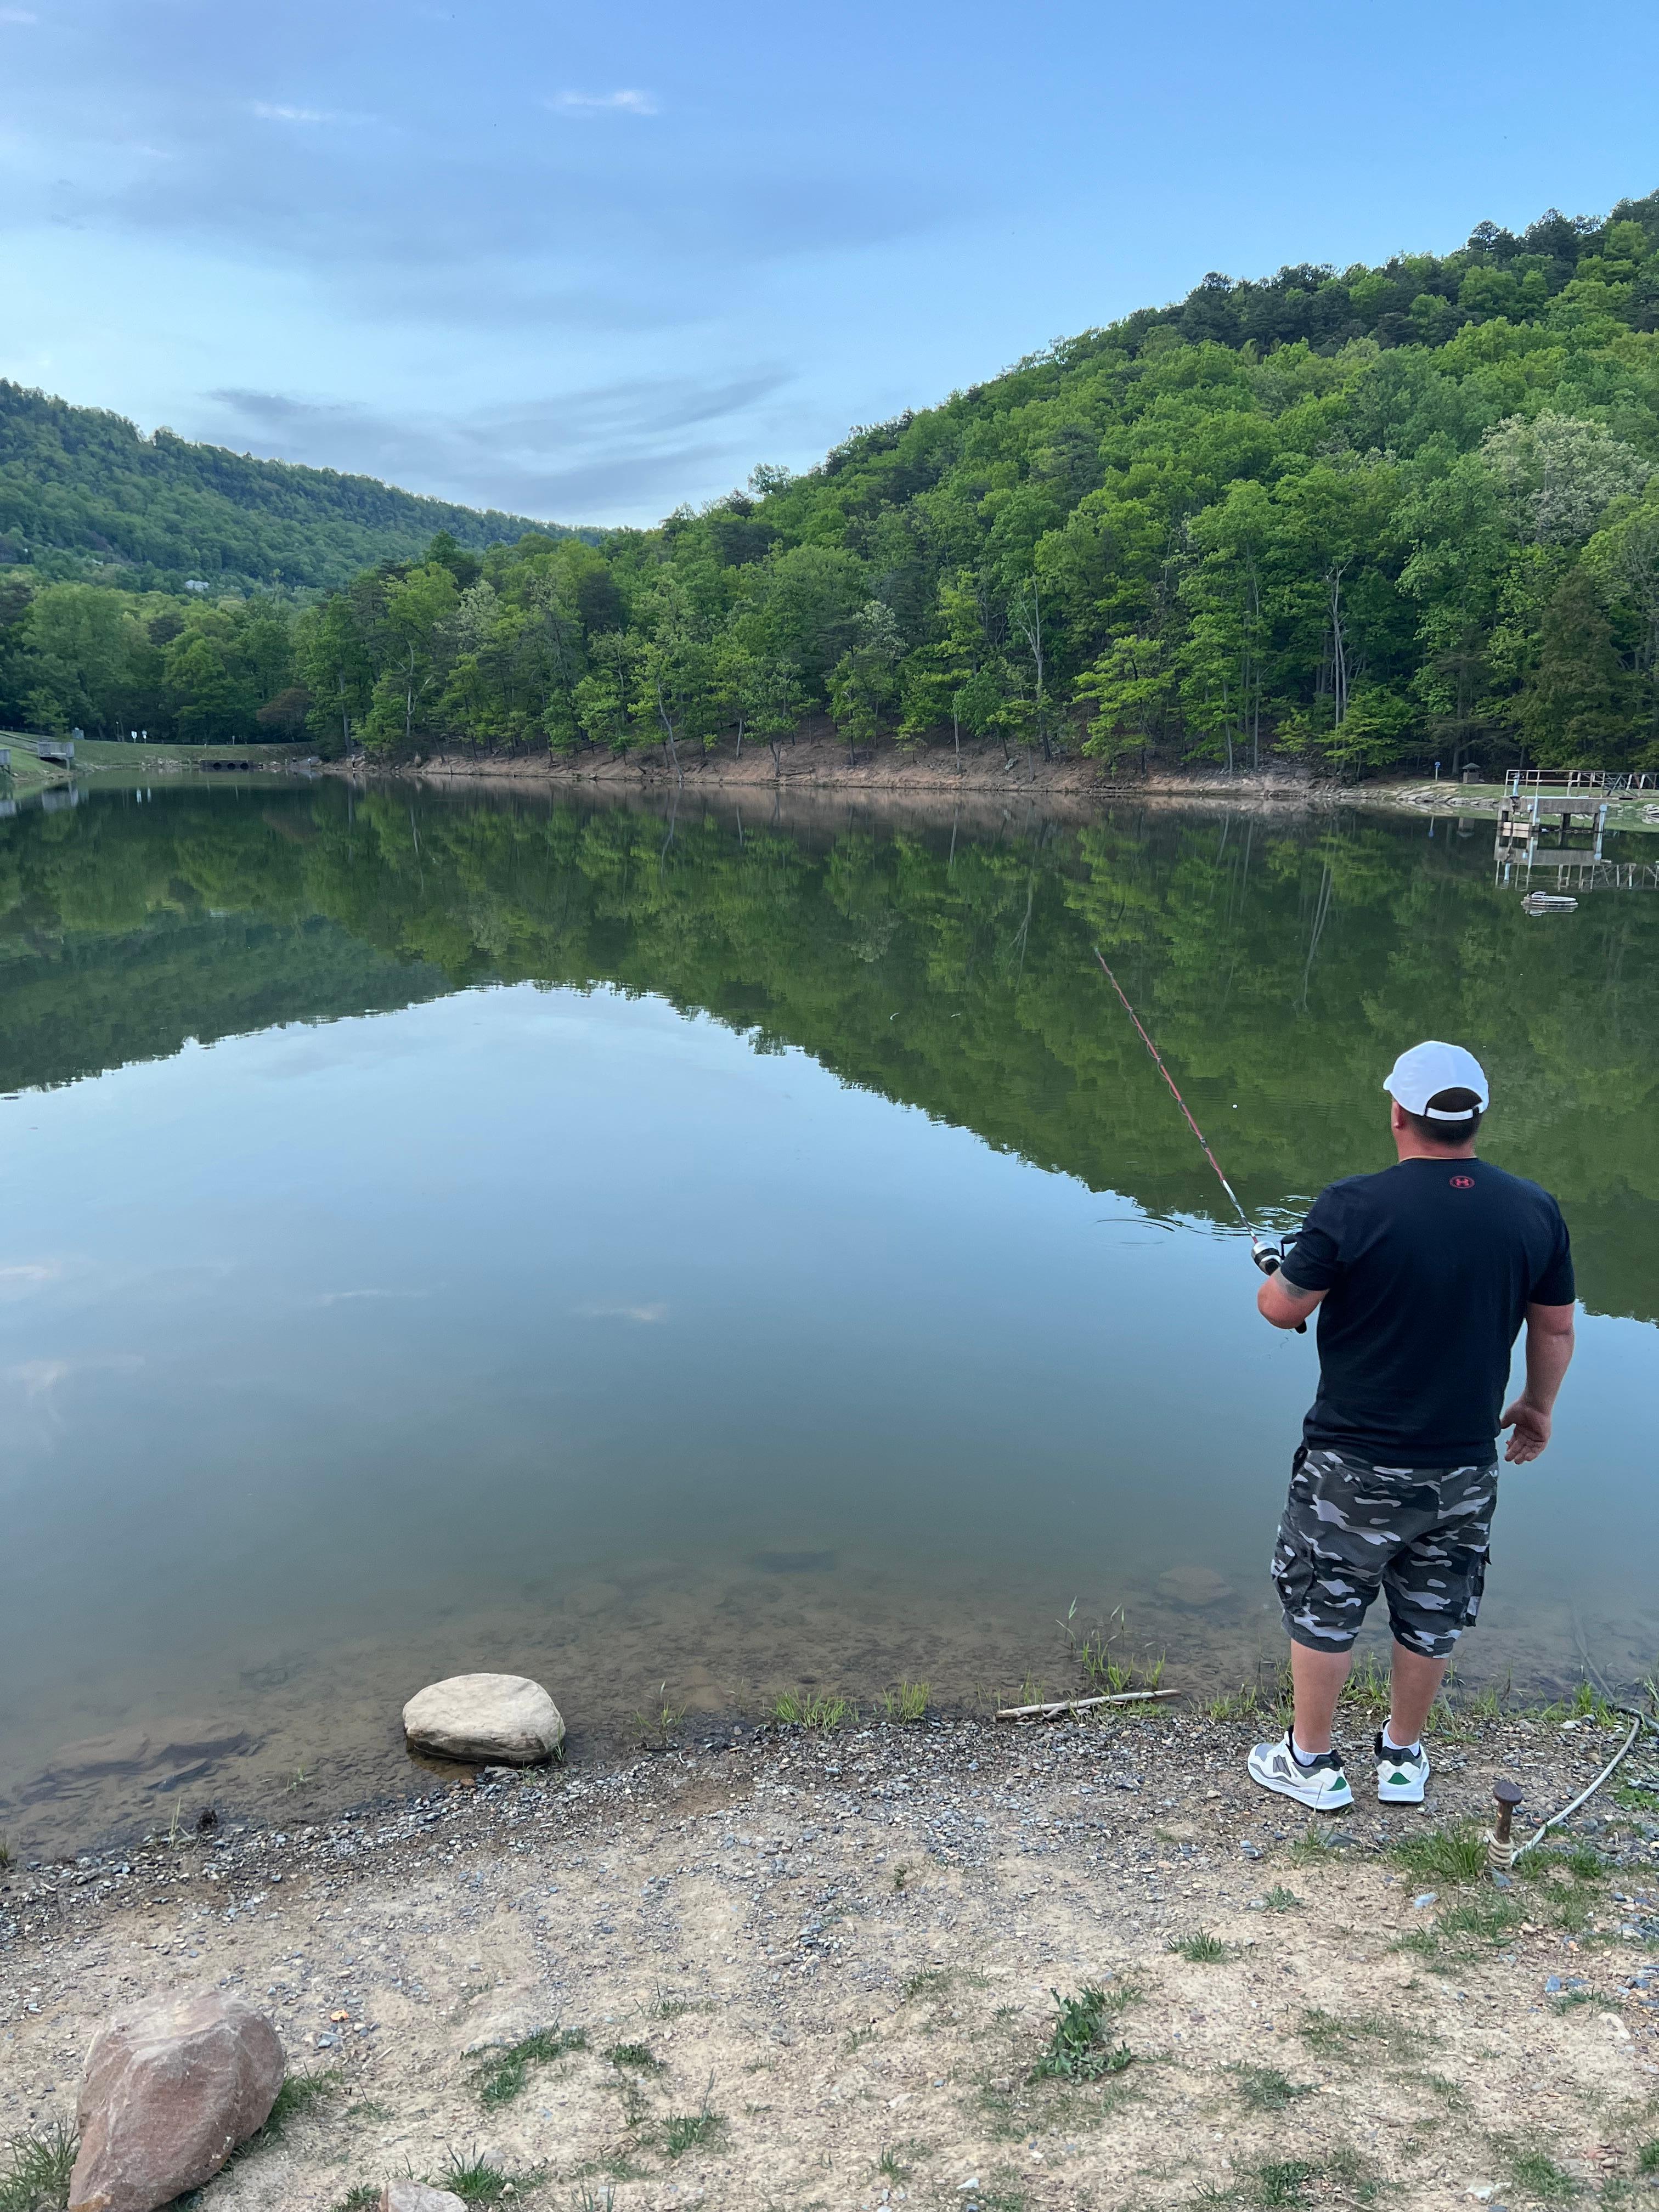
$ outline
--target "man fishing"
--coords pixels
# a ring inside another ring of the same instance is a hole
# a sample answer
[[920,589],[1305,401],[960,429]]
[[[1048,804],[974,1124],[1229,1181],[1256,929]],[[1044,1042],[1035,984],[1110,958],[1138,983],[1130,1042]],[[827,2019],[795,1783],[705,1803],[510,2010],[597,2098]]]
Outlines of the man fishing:
[[[1321,1812],[1349,1808],[1353,1798],[1331,1729],[1358,1630],[1380,1590],[1385,1595],[1394,1639],[1390,1718],[1374,1740],[1379,1800],[1420,1803],[1431,1767],[1421,1735],[1458,1636],[1474,1623],[1484,1583],[1498,1482],[1497,1436],[1507,1429],[1506,1461],[1530,1462],[1547,1447],[1556,1395],[1572,1355],[1575,1287],[1568,1233],[1553,1197],[1475,1157],[1474,1143],[1490,1095],[1480,1064],[1463,1048],[1431,1040],[1401,1054],[1387,1079],[1396,1164],[1329,1185],[1256,1298],[1260,1313],[1276,1328],[1297,1330],[1318,1310],[1319,1388],[1297,1452],[1271,1569],[1291,1642],[1294,1722],[1282,1741],[1256,1745],[1248,1771],[1261,1785]],[[1513,1346],[1524,1322],[1526,1380],[1519,1396],[1503,1407]]]

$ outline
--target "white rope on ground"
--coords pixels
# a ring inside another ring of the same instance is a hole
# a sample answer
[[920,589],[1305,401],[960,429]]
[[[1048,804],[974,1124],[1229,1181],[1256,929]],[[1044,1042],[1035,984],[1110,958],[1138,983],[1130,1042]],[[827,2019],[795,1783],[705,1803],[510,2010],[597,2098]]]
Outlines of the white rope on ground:
[[1528,1840],[1515,1848],[1512,1859],[1516,1859],[1536,1847],[1551,1830],[1559,1826],[1594,1796],[1620,1766],[1644,1728],[1654,1725],[1643,1714],[1624,1705],[1613,1708],[1632,1717],[1632,1726],[1622,1745],[1591,1784],[1558,1812],[1546,1820]]

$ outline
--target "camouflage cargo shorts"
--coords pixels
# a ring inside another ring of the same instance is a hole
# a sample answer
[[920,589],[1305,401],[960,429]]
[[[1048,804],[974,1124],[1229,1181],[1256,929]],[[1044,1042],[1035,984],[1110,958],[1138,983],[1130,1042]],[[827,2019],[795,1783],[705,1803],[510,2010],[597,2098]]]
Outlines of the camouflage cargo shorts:
[[1385,1591],[1394,1636],[1401,1645],[1425,1656],[1446,1657],[1463,1630],[1475,1623],[1485,1580],[1498,1482],[1497,1462],[1436,1468],[1391,1468],[1304,1443],[1294,1455],[1289,1494],[1274,1549],[1272,1573],[1291,1640],[1315,1650],[1347,1651],[1379,1590]]

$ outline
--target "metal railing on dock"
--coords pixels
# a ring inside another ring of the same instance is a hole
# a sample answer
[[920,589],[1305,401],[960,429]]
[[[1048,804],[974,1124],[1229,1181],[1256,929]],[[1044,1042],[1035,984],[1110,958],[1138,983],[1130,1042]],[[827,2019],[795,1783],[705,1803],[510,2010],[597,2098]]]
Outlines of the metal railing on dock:
[[1518,797],[1531,792],[1565,793],[1593,792],[1600,796],[1659,789],[1659,772],[1626,772],[1571,769],[1565,770],[1516,769],[1506,773],[1504,787],[1505,797]]

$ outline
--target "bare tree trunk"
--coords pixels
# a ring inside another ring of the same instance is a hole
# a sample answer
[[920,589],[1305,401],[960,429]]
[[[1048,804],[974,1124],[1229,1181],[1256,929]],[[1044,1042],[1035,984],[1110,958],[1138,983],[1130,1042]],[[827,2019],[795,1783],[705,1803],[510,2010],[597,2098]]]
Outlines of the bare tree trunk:
[[1347,562],[1334,565],[1327,574],[1330,593],[1330,615],[1332,635],[1332,674],[1334,714],[1334,727],[1340,728],[1345,720],[1349,702],[1349,676],[1340,598],[1341,580]]
[[665,749],[675,776],[677,790],[683,785],[683,775],[678,760],[672,718],[667,708],[660,684],[654,687],[659,717],[665,733]]

